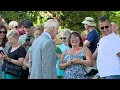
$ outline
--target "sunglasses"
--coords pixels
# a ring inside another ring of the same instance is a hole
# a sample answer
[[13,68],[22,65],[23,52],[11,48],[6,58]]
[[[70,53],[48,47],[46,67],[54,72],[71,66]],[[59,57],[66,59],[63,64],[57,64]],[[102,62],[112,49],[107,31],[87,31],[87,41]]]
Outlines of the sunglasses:
[[103,26],[105,27],[100,27],[100,29],[104,29],[104,28],[108,29],[110,27],[108,26]]
[[15,28],[18,28],[18,26],[15,26]]
[[60,37],[61,41],[63,38],[65,41],[66,37]]
[[1,33],[5,34],[8,32],[4,31],[0,31],[0,35]]

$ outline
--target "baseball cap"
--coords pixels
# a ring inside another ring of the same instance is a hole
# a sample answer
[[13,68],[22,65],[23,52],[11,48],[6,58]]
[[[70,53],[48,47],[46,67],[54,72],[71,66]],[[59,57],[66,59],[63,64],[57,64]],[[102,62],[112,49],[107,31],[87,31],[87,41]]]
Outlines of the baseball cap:
[[33,27],[33,23],[31,21],[27,20],[23,22],[24,27],[30,28],[32,25]]

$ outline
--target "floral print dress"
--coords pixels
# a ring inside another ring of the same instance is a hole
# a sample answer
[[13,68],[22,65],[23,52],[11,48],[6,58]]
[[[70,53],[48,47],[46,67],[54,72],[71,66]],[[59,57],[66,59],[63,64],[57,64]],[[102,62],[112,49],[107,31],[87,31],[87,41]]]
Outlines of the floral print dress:
[[[84,70],[83,65],[79,64],[72,64],[69,66],[67,66],[64,72],[63,79],[89,79],[89,77],[84,75],[86,74]],[[83,56],[85,56],[84,53],[84,46],[81,51],[81,52],[74,56],[75,55],[71,55],[67,53],[64,55],[64,60],[63,61],[64,63],[68,61],[69,60],[76,58],[83,59]]]

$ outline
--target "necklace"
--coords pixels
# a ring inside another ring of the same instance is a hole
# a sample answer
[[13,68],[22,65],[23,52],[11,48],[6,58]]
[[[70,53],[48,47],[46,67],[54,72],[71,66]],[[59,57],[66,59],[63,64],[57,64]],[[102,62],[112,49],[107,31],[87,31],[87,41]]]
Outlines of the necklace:
[[12,52],[19,48],[21,45],[18,46],[13,48],[12,47],[11,52]]

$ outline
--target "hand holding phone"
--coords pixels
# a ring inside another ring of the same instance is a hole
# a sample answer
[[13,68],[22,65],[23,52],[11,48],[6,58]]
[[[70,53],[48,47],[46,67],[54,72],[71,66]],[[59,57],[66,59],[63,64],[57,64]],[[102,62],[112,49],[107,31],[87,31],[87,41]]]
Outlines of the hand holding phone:
[[0,53],[5,55],[6,54],[2,51],[4,50],[0,50]]
[[26,42],[30,41],[30,38],[28,38],[27,37]]

